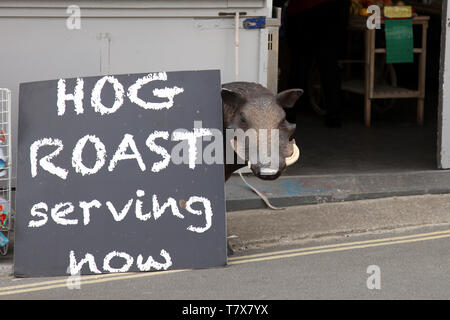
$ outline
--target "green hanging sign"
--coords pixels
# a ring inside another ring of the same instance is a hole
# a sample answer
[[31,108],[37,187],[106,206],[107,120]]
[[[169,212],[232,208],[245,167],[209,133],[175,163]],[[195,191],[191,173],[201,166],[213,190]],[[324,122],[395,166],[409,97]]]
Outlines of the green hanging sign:
[[386,49],[387,63],[412,63],[414,59],[413,50],[413,36],[412,19],[395,19],[391,20],[386,20],[385,23]]

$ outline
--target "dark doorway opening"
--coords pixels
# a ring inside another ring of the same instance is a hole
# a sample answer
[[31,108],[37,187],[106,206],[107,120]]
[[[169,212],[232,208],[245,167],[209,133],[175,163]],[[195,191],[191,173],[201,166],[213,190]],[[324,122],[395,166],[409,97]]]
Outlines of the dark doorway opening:
[[[302,153],[301,161],[286,170],[288,175],[351,174],[386,172],[398,172],[432,170],[437,169],[437,114],[438,102],[441,17],[440,10],[417,10],[417,14],[430,16],[428,28],[425,110],[425,118],[423,127],[416,125],[416,99],[391,99],[377,100],[372,107],[371,127],[364,126],[364,105],[363,96],[341,91],[342,119],[343,126],[339,128],[329,128],[324,125],[323,102],[320,96],[320,82],[317,78],[317,72],[310,71],[308,94],[301,98],[295,109],[297,126],[296,139]],[[343,82],[353,77],[364,78],[364,64],[352,63],[364,55],[364,38],[362,33],[348,31],[345,49],[341,56],[341,74]],[[286,34],[286,19],[280,33],[279,80],[279,92],[292,86],[289,81],[292,77],[294,59],[299,58],[294,55]],[[413,88],[417,85],[418,60],[416,55],[413,63],[387,65],[389,70],[384,76],[388,82],[392,80],[392,72],[394,72],[395,84],[400,87]],[[377,35],[377,45],[382,46],[384,30],[378,30]],[[420,30],[414,26],[415,43],[420,40]],[[344,61],[350,61],[349,65]]]

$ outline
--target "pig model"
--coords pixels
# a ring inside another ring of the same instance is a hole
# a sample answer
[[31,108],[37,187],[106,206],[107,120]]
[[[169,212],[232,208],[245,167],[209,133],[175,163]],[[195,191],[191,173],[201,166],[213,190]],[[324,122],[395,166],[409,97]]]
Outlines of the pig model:
[[[293,139],[296,125],[286,121],[284,108],[292,108],[304,91],[300,89],[292,89],[284,91],[274,96],[268,89],[257,83],[241,82],[234,82],[222,85],[221,93],[223,105],[223,114],[224,130],[229,129],[242,129],[244,132],[249,129],[254,129],[257,133],[261,129],[266,129],[268,133],[267,150],[270,150],[270,130],[279,129],[279,154],[278,167],[274,168],[260,162],[253,163],[249,163],[249,148],[247,143],[243,146],[233,145],[235,159],[234,164],[225,164],[225,182],[229,179],[232,173],[248,164],[251,170],[257,177],[267,180],[273,180],[279,177],[286,166],[296,162],[299,156],[299,151]],[[246,161],[244,164],[237,164],[236,160],[239,156]],[[258,151],[263,142],[258,140]],[[233,144],[231,141],[223,141],[226,145],[228,143]],[[223,134],[226,140],[226,134]],[[227,149],[225,146],[225,153]]]

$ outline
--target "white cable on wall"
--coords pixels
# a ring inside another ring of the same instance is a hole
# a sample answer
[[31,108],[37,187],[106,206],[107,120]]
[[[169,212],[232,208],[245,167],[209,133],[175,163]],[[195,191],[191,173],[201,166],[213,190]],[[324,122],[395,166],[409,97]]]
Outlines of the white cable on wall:
[[[236,12],[235,15],[235,81],[239,81],[239,34],[240,20],[240,16],[239,12]],[[243,176],[240,170],[239,169],[239,174],[244,183],[263,200],[268,207],[274,210],[278,210],[285,209],[278,207],[274,206],[270,203],[269,199],[253,186],[246,181]]]
[[239,12],[236,12],[235,15],[235,81],[238,81],[239,79],[239,25],[240,17]]

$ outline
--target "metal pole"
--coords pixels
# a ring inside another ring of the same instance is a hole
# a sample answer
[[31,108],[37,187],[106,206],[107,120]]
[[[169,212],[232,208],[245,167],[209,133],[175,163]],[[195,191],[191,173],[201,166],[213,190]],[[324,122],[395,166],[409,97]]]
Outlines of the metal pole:
[[239,12],[236,12],[235,15],[235,81],[238,81],[239,79],[239,16],[240,18]]

